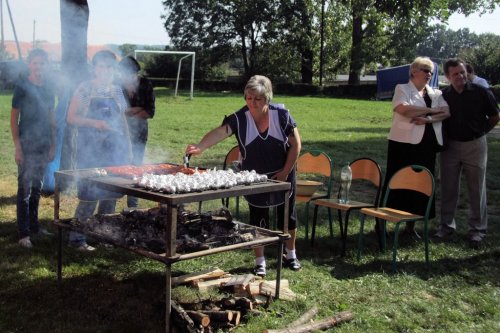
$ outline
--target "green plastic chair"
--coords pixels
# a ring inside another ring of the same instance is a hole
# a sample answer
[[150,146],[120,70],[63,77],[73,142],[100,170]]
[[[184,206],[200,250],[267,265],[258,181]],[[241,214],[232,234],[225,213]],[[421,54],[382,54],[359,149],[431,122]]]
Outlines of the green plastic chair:
[[[358,238],[358,246],[357,259],[360,260],[363,246],[362,238],[365,219],[366,216],[371,216],[382,221],[383,225],[382,235],[383,243],[383,249],[385,252],[386,244],[386,233],[387,223],[394,223],[394,237],[392,259],[392,265],[393,271],[396,271],[396,260],[400,225],[412,221],[423,221],[424,225],[425,259],[427,266],[429,262],[429,239],[428,230],[429,216],[435,191],[435,181],[431,172],[425,167],[418,165],[412,165],[403,168],[396,172],[389,181],[387,188],[381,207],[375,208],[365,208],[361,209],[360,230]],[[389,194],[392,190],[410,190],[422,193],[428,198],[425,213],[425,215],[418,215],[411,212],[394,209],[387,206],[387,201]]]

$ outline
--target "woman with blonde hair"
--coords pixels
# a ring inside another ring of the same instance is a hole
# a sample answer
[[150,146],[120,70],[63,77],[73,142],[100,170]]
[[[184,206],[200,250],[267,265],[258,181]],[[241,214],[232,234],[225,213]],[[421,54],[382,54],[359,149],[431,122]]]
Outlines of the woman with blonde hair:
[[[430,87],[429,82],[437,69],[429,57],[417,57],[410,66],[409,73],[410,78],[408,83],[396,85],[392,102],[393,112],[393,118],[388,140],[387,164],[384,190],[392,176],[400,169],[409,165],[421,165],[428,168],[434,175],[436,155],[443,147],[442,121],[450,116],[448,105],[443,98],[440,90]],[[386,206],[412,212],[416,214],[424,215],[426,198],[416,194],[401,190],[392,191]],[[407,224],[404,234],[419,237],[414,230],[414,224]],[[434,204],[429,217],[435,217]]]
[[[225,118],[222,125],[207,133],[198,144],[189,144],[186,149],[186,154],[200,154],[205,150],[235,133],[242,157],[241,170],[254,170],[258,173],[266,174],[269,178],[292,183],[289,200],[289,233],[291,237],[286,242],[286,253],[283,260],[284,266],[296,271],[301,269],[295,250],[296,229],[295,192],[295,165],[301,149],[301,143],[296,123],[287,109],[282,105],[270,103],[273,97],[271,81],[266,76],[256,75],[249,79],[244,90],[245,106],[239,110]],[[282,229],[284,222],[284,199],[282,194],[266,193],[246,196],[249,205],[250,224],[264,228],[269,229],[269,207],[277,206],[278,228]],[[259,276],[266,276],[266,264],[263,246],[254,249],[256,259],[255,262],[254,273]]]

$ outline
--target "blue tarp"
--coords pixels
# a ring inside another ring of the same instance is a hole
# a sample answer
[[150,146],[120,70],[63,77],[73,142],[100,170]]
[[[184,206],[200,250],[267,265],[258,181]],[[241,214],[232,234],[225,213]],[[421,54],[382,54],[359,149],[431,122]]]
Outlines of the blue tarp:
[[66,126],[66,118],[69,104],[71,96],[68,91],[63,94],[60,98],[57,106],[55,110],[56,134],[56,139],[55,156],[53,161],[48,164],[44,177],[43,184],[43,188],[42,188],[45,193],[53,193],[55,188],[55,183],[54,172],[59,171],[61,159],[61,154],[64,137],[64,134]]
[[[409,81],[409,74],[410,64],[400,66],[382,69],[378,70],[376,74],[377,80],[377,99],[391,99],[394,93],[395,87],[397,84],[406,83]],[[435,70],[430,82],[429,85],[434,88],[438,88],[438,73],[437,69],[439,68],[437,63],[434,63]]]

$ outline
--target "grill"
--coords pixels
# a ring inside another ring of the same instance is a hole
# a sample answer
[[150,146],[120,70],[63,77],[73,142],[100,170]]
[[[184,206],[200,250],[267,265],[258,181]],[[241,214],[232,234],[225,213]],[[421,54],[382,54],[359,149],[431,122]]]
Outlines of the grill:
[[[239,185],[226,189],[208,190],[199,192],[172,194],[157,192],[137,187],[135,182],[130,175],[122,174],[118,176],[108,173],[102,172],[102,169],[63,170],[55,173],[54,214],[54,224],[59,228],[58,239],[58,263],[57,272],[59,282],[62,278],[62,230],[73,230],[81,232],[100,240],[120,247],[148,258],[164,263],[166,279],[166,332],[170,333],[171,295],[171,267],[175,262],[197,258],[213,254],[251,247],[278,244],[277,259],[276,292],[276,298],[279,298],[280,281],[284,240],[289,239],[288,228],[288,200],[290,188],[290,183],[271,180],[265,182],[246,185]],[[129,195],[166,205],[167,213],[167,221],[165,225],[165,253],[156,253],[140,247],[131,246],[75,226],[70,219],[60,219],[60,199],[61,189],[63,185],[72,183],[80,180],[84,180],[102,189],[125,195]],[[238,222],[243,226],[255,229],[259,237],[253,240],[189,253],[176,253],[177,221],[179,208],[182,204],[255,194],[268,193],[271,192],[282,192],[285,197],[285,221],[283,230],[275,231],[254,227]],[[166,164],[166,166],[177,166],[174,164]]]

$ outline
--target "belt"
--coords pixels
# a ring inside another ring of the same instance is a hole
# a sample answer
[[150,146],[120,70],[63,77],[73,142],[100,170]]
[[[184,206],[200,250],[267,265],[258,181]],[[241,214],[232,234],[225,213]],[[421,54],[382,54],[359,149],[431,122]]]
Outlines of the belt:
[[482,134],[474,134],[469,136],[465,136],[458,138],[449,138],[456,141],[465,142],[472,141],[477,139],[480,138],[486,134],[484,133],[480,133]]

